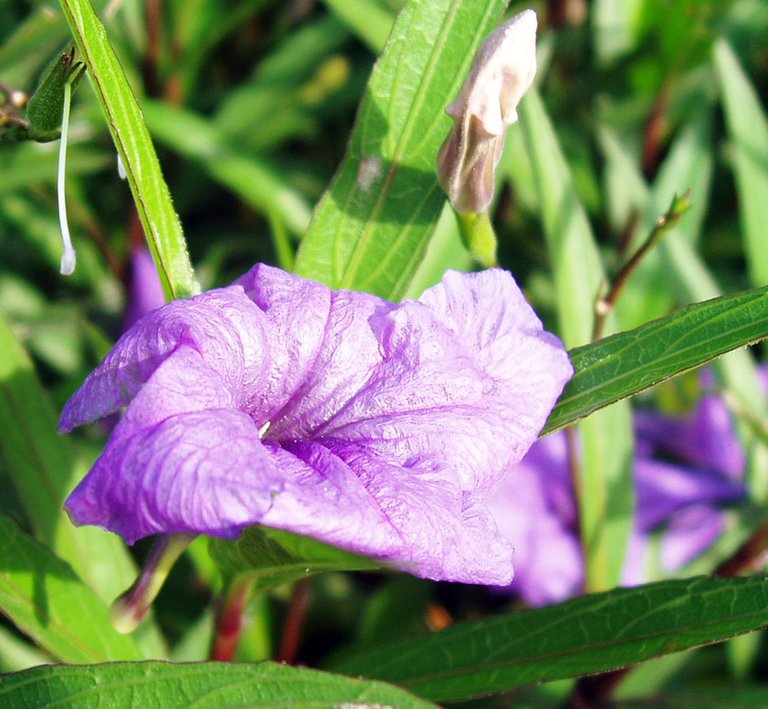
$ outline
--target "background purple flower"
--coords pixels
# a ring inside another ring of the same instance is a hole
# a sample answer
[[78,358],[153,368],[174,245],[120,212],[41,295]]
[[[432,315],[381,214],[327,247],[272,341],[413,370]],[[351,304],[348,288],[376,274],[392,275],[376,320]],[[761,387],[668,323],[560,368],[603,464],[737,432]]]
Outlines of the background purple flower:
[[514,547],[513,560],[515,576],[511,586],[530,605],[539,606],[564,600],[578,593],[582,586],[584,574],[582,552],[578,537],[577,509],[569,467],[566,434],[559,432],[536,441],[519,465],[505,477],[501,488],[491,502],[491,510],[501,531]]
[[[723,505],[743,500],[747,494],[741,482],[745,462],[743,451],[734,430],[731,415],[721,399],[711,394],[702,397],[692,415],[678,418],[640,410],[634,415],[635,445],[634,479],[636,498],[636,517],[622,579],[623,585],[635,585],[650,581],[655,572],[674,573],[710,547],[724,530]],[[529,604],[535,606],[561,601],[581,592],[584,578],[582,549],[579,543],[577,510],[570,472],[565,434],[560,432],[537,441],[516,468],[505,479],[491,507],[500,529],[514,546],[515,577],[510,587]],[[657,545],[653,543],[654,536],[661,535]]]
[[153,310],[163,305],[166,301],[161,282],[149,249],[143,243],[132,247],[130,259],[130,274],[127,292],[127,302],[123,325],[125,331],[142,317]]
[[149,534],[191,532],[234,538],[248,525],[263,524],[303,534],[392,563],[423,577],[489,584],[508,584],[512,575],[510,543],[498,532],[486,502],[509,467],[518,463],[538,433],[572,370],[559,340],[545,331],[509,274],[497,269],[477,274],[450,273],[419,300],[396,305],[367,294],[335,290],[259,264],[232,286],[166,305],[136,323],[66,405],[59,428],[64,431],[127,407],[95,466],[66,502],[68,511],[78,524],[96,524],[120,534],[130,543]]

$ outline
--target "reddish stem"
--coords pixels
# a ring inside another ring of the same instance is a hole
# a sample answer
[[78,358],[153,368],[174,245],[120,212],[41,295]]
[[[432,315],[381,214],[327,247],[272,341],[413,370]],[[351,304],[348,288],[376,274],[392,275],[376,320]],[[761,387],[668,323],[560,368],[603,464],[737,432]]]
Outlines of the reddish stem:
[[215,635],[211,655],[211,660],[223,662],[232,662],[235,656],[242,631],[245,611],[250,598],[253,587],[253,580],[245,578],[234,583],[226,597],[217,619]]
[[279,648],[278,660],[290,664],[295,664],[300,644],[302,627],[308,609],[310,597],[310,588],[308,579],[303,579],[295,583],[289,605]]

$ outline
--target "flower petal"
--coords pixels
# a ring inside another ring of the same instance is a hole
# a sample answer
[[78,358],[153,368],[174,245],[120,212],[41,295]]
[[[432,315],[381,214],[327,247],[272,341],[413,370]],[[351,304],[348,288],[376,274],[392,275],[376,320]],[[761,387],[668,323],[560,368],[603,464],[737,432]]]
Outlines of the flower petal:
[[[429,578],[507,585],[512,577],[512,548],[498,531],[484,500],[510,461],[517,461],[537,434],[571,370],[561,343],[544,332],[510,276],[500,271],[471,275],[451,274],[421,301],[394,305],[371,295],[329,288],[259,265],[231,287],[165,306],[137,323],[67,405],[60,424],[64,430],[128,406],[99,461],[66,503],[76,523],[98,524],[131,540],[154,533],[197,532],[232,538],[248,525],[265,524],[312,536]],[[527,357],[528,365],[508,361]]]
[[117,411],[129,403],[160,364],[180,346],[186,344],[198,350],[209,365],[217,369],[235,394],[258,387],[264,363],[268,357],[269,325],[262,313],[238,286],[206,292],[189,300],[172,302],[141,319],[133,328],[123,335],[113,349],[67,403],[62,413],[59,430],[67,432],[78,426],[101,418]]
[[431,462],[424,460],[409,468],[393,465],[364,446],[326,438],[322,443],[299,443],[287,447],[287,453],[306,463],[300,476],[294,476],[263,518],[265,524],[312,536],[351,551],[372,556],[422,577],[471,583],[508,584],[512,577],[511,547],[499,533],[487,510],[448,481],[449,477]]
[[255,424],[246,414],[232,409],[214,409],[171,416],[157,425],[137,429],[126,427],[113,433],[104,452],[88,475],[68,498],[66,506],[75,524],[94,524],[119,534],[130,544],[140,538],[157,533],[204,533],[227,538],[236,538],[244,528],[258,522],[282,488],[282,476],[260,440]]
[[476,274],[447,273],[442,283],[429,291],[417,302],[410,302],[370,318],[379,338],[383,357],[362,390],[317,433],[366,443],[382,454],[388,449],[390,462],[403,464],[411,457],[439,455],[460,478],[463,490],[491,490],[509,466],[517,463],[536,438],[572,370],[561,342],[547,333],[508,273],[494,269]]
[[367,382],[373,369],[381,360],[380,343],[370,323],[375,314],[388,312],[397,306],[371,295],[349,291],[336,291],[331,293],[331,301],[322,341],[311,368],[281,412],[275,416],[269,433],[270,437],[280,440],[296,440],[321,435],[327,421],[331,420]]
[[669,573],[673,572],[683,567],[712,546],[725,529],[725,516],[723,511],[711,505],[703,504],[695,504],[682,511],[673,518],[664,533],[661,552],[661,558],[662,568]]
[[489,507],[502,533],[514,546],[513,562],[515,569],[515,577],[509,589],[520,594],[529,605],[538,606],[561,601],[578,593],[583,585],[583,554],[578,540],[576,506],[570,475],[566,437],[564,433],[560,432],[536,441],[520,463],[509,471],[501,486],[488,500]]
[[326,286],[262,264],[258,264],[233,284],[243,286],[246,294],[263,313],[270,326],[270,356],[264,363],[265,370],[258,386],[250,389],[246,410],[259,412],[258,418],[271,421],[280,418],[279,412],[296,393],[299,385],[318,369],[317,358],[322,351],[321,346],[329,328],[332,292]]
[[160,279],[149,249],[143,244],[132,248],[130,260],[130,278],[128,290],[128,301],[123,321],[125,331],[144,316],[165,304],[166,300]]
[[744,499],[746,492],[742,485],[732,482],[728,479],[705,470],[680,466],[645,458],[638,458],[635,463],[635,481],[637,500],[637,511],[636,524],[641,531],[645,532],[670,519],[685,507],[698,503],[708,503],[723,504]]
[[727,476],[735,482],[742,477],[745,464],[744,451],[735,430],[731,415],[723,401],[718,397],[704,396],[699,402],[693,415],[688,417],[671,417],[644,411],[638,412],[635,417],[635,427],[647,453],[683,461],[692,466]]

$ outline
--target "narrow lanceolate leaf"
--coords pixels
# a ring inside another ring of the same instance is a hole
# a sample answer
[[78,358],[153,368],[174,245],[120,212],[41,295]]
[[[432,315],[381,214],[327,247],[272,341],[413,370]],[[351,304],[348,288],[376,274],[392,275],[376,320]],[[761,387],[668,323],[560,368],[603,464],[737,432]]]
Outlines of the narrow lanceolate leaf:
[[724,296],[685,307],[666,317],[634,329],[570,351],[571,360],[576,371],[551,415],[545,428],[546,433],[562,428],[600,408],[643,390],[675,375],[703,364],[725,353],[768,337],[768,287]]
[[170,299],[190,296],[199,290],[188,256],[180,222],[173,208],[170,195],[140,109],[119,62],[109,42],[105,28],[95,14],[89,0],[61,0],[61,5],[77,44],[80,56],[87,66],[87,72],[103,110],[116,147],[125,169],[147,240],[158,268],[166,295]]
[[[520,123],[534,174],[542,216],[542,222],[553,269],[560,331],[568,348],[588,343],[593,337],[596,297],[605,284],[605,277],[594,237],[554,129],[538,94],[531,90],[520,103]],[[619,405],[582,423],[579,428],[581,448],[578,494],[580,530],[586,554],[586,585],[589,590],[600,590],[613,587],[619,583],[627,541],[632,527],[633,487],[631,475],[632,443],[630,412],[627,405]],[[615,326],[610,316],[607,321],[610,330]]]
[[69,565],[54,555],[50,549],[33,540],[8,518],[0,516],[0,612],[9,618],[19,629],[56,658],[64,662],[83,663],[141,659],[143,655],[132,638],[118,633],[110,623],[108,606],[82,582]]
[[768,120],[763,110],[757,93],[744,72],[729,44],[723,39],[716,43],[714,50],[714,64],[719,81],[728,132],[733,147],[733,162],[739,201],[739,209],[748,267],[753,286],[768,284],[768,250],[765,246],[765,235],[768,222],[768,170]]
[[434,172],[437,153],[451,125],[443,110],[455,98],[471,64],[475,50],[498,22],[505,4],[502,0],[410,0],[401,12],[369,82],[348,149],[348,154],[333,184],[317,208],[297,256],[296,271],[303,276],[319,280],[331,286],[365,290],[396,301],[404,294],[428,244],[445,199]]
[[145,662],[82,666],[49,666],[36,668],[15,674],[0,676],[0,701],[6,709],[59,705],[63,706],[150,707],[193,706],[197,709],[224,709],[231,707],[397,707],[404,709],[427,709],[435,706],[401,689],[379,682],[340,676],[309,669],[301,669],[273,663],[247,664],[201,663],[174,664]]
[[229,576],[244,574],[252,579],[256,590],[268,589],[322,572],[329,571],[378,570],[380,566],[371,560],[330,546],[314,539],[264,527],[250,527],[235,543],[214,538],[209,541],[211,554],[222,571]]
[[389,680],[433,701],[452,701],[511,690],[525,685],[601,672],[725,639],[768,625],[768,580],[761,578],[739,579],[697,578],[664,582],[581,597],[562,604],[459,625],[420,639],[398,643],[355,657],[334,667],[337,671]]
[[[624,330],[667,314],[675,301],[685,303],[705,301],[722,295],[722,290],[694,246],[697,241],[710,197],[714,158],[711,142],[709,97],[705,95],[687,127],[679,132],[659,170],[652,189],[648,189],[632,155],[605,131],[603,143],[613,165],[612,183],[622,186],[623,196],[629,196],[644,212],[640,234],[647,233],[673,195],[684,188],[690,188],[692,209],[675,228],[632,276],[618,303],[617,311]],[[766,403],[753,357],[745,350],[735,350],[712,363],[719,382],[738,403],[738,408],[745,418],[754,421],[764,418]],[[746,478],[752,498],[760,505],[768,496],[768,450],[760,441],[754,426],[740,416],[736,424],[748,458]]]

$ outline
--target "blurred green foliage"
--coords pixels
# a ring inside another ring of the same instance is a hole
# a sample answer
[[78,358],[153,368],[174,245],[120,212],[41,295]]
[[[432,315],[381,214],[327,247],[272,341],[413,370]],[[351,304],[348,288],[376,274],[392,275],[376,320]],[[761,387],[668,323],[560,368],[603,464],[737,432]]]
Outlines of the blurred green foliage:
[[[563,287],[548,212],[554,190],[567,182],[582,216],[580,237],[597,248],[583,279],[571,261],[574,292],[587,303],[638,247],[675,195],[691,189],[691,210],[633,276],[617,307],[613,330],[627,330],[668,314],[673,307],[766,283],[768,136],[764,98],[768,93],[768,4],[759,0],[553,0],[534,4],[540,16],[538,91],[564,158],[565,170],[546,173],[531,146],[543,145],[541,124],[512,128],[499,172],[500,182],[492,214],[499,241],[499,264],[513,272],[548,325],[560,333],[588,331],[587,323],[564,316]],[[292,268],[299,246],[316,206],[342,162],[367,81],[402,2],[398,0],[158,0],[93,2],[144,113],[202,288],[226,284],[259,260]],[[36,371],[56,411],[119,336],[129,295],[131,253],[145,241],[128,185],[118,175],[115,148],[88,78],[75,94],[70,130],[67,195],[79,266],[70,279],[59,276],[60,242],[55,191],[58,144],[0,143],[0,314],[24,350],[3,350],[8,369],[25,373],[13,394],[37,409],[17,434],[31,445],[37,426],[53,426],[50,404],[23,392]],[[402,576],[330,573],[313,578],[298,658],[309,663],[335,662],[385,641],[414,638],[455,619],[472,619],[510,608],[509,601],[477,589],[431,584]],[[137,643],[146,657],[168,652],[181,661],[208,657],[213,620],[210,600],[223,583],[202,541],[193,545],[158,600],[154,621]],[[59,3],[0,0],[0,118],[20,111],[48,64],[72,43]],[[646,699],[658,690],[699,701],[702,681],[738,682],[746,704],[767,666],[761,638],[645,664],[624,685],[623,699]],[[764,400],[755,382],[755,358],[742,350],[717,361],[718,382],[740,402],[742,435],[750,450],[751,502],[763,505],[768,494]],[[439,279],[445,268],[472,268],[449,210],[438,219],[437,196],[425,255],[393,290],[413,296]],[[240,661],[277,656],[283,622],[295,611],[288,586],[254,600],[238,653]],[[81,660],[55,632],[52,644],[33,647],[8,622],[0,627],[0,671],[17,670],[53,657]],[[104,438],[94,429],[77,441],[47,454],[63,461],[53,501],[61,497],[73,471],[83,470]],[[34,492],[13,492],[8,456],[0,456],[0,509],[36,533],[39,522],[27,509]],[[695,567],[707,573],[744,541],[761,517],[752,506],[733,517],[730,535]],[[522,696],[538,705],[558,704],[571,685],[551,684]],[[102,558],[115,556],[120,580],[134,573],[131,558],[101,539]],[[52,533],[42,541],[77,567],[73,543]],[[643,395],[670,409],[681,405],[674,384]],[[26,542],[43,570],[59,563],[51,551]],[[76,597],[79,580],[62,571],[59,580]],[[537,117],[533,101],[522,113]],[[586,344],[576,333],[568,345]],[[113,658],[112,645],[98,657]],[[574,258],[586,261],[586,246]]]

